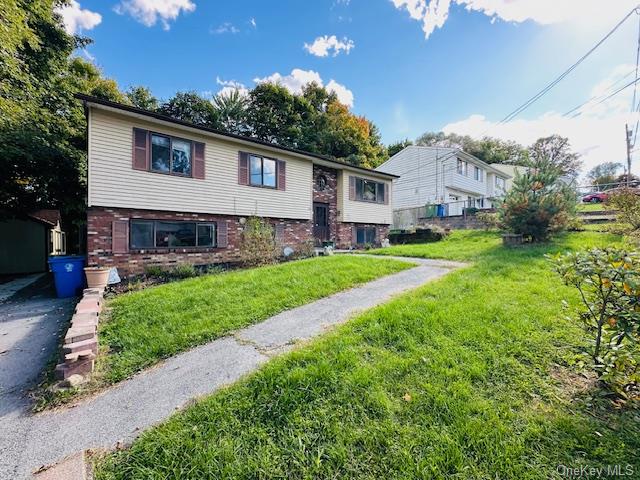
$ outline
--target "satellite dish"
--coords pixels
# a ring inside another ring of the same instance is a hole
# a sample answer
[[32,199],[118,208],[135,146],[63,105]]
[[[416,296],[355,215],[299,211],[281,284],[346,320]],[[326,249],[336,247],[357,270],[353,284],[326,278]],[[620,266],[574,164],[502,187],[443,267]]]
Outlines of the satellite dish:
[[290,246],[289,248],[288,246],[284,248],[283,251],[284,256],[287,257],[291,256],[294,252],[294,251]]

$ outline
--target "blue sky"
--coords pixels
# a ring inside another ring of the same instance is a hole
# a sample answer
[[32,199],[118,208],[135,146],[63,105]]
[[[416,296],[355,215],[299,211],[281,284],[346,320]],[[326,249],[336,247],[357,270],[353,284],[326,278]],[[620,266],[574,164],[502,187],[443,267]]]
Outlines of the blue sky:
[[[595,95],[609,92],[612,84],[634,69],[639,20],[636,15],[557,88],[507,126],[494,124],[579,58],[635,5],[630,1],[583,0],[285,0],[239,0],[232,2],[209,0],[75,0],[65,14],[67,28],[95,39],[86,54],[124,89],[132,85],[147,85],[159,98],[168,98],[181,89],[216,94],[228,81],[251,88],[256,79],[277,78],[294,91],[301,81],[316,77],[339,92],[357,114],[365,115],[379,126],[385,143],[433,130],[453,131],[479,136],[484,133],[525,143],[554,131],[569,136],[575,148],[583,154],[588,167],[605,160],[624,161],[624,121],[635,124],[636,116],[629,114],[633,88],[600,105],[589,104],[578,118],[568,119],[559,115]],[[327,39],[334,35],[340,50],[328,50],[328,56],[318,56]],[[313,54],[307,47],[320,37]]]

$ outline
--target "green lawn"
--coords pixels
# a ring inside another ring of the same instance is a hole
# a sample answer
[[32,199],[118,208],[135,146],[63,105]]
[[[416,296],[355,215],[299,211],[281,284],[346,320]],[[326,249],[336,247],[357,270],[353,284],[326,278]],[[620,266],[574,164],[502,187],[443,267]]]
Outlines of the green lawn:
[[411,267],[411,263],[400,261],[381,261],[371,262],[364,258],[335,256],[310,259],[266,267],[205,276],[155,287],[117,297],[107,305],[112,309],[109,320],[101,324],[99,335],[101,346],[109,353],[99,358],[99,375],[104,383],[114,383],[167,357],[227,334],[231,331],[258,322],[278,313],[372,280]]
[[584,203],[580,202],[577,206],[577,212],[594,212],[608,210],[612,208],[605,203]]
[[561,284],[542,254],[618,242],[618,237],[590,232],[567,235],[548,245],[508,250],[501,248],[497,234],[482,232],[457,232],[444,242],[423,245],[394,247],[378,253],[472,261],[472,265],[367,312],[305,348],[275,359],[245,380],[203,400],[141,436],[129,449],[113,453],[98,462],[98,479],[133,479],[276,478],[317,479],[355,478],[378,479],[532,479],[557,478],[558,465],[600,467],[609,464],[630,464],[640,473],[640,419],[637,411],[612,409],[591,396],[596,396],[575,365],[578,354],[572,346],[582,341],[581,330],[560,306],[566,298],[572,311],[579,304],[575,291]]

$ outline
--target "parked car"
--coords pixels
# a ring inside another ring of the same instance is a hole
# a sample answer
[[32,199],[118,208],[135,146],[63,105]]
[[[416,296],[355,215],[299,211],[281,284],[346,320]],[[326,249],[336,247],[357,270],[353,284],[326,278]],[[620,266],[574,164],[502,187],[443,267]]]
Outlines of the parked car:
[[601,192],[597,192],[586,195],[582,198],[582,202],[587,203],[597,203],[606,202],[608,198],[608,194]]

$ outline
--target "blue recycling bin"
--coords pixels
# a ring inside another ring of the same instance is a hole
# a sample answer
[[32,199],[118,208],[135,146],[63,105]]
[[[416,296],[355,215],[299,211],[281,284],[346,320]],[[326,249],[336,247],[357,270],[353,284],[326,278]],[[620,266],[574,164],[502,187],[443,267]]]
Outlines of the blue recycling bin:
[[48,261],[51,270],[54,276],[54,280],[57,296],[60,298],[64,298],[76,296],[84,285],[84,268],[85,260],[84,256],[51,256]]
[[440,217],[444,217],[445,215],[445,205],[441,204],[438,204],[437,207],[437,216]]

